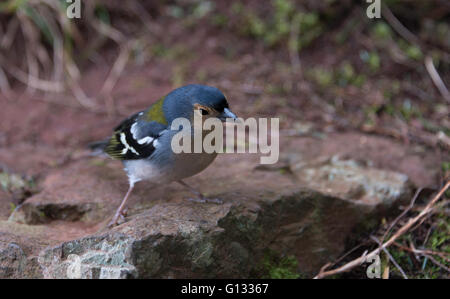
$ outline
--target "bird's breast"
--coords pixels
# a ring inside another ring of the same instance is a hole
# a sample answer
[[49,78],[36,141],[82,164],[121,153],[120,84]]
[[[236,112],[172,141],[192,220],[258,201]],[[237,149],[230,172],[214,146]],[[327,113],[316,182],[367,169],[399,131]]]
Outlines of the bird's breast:
[[202,171],[210,165],[214,160],[217,156],[217,153],[207,153],[204,152],[200,153],[185,153],[175,154],[174,165],[174,169],[180,177],[180,179],[192,176]]

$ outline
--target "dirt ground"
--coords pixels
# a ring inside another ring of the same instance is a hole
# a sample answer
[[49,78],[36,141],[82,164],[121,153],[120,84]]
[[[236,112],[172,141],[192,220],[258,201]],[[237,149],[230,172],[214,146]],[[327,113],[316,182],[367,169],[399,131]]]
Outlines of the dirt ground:
[[[320,141],[322,151],[329,155],[341,148],[348,147],[347,157],[358,159],[371,156],[375,167],[397,170],[408,174],[418,186],[434,187],[441,183],[442,177],[441,164],[449,158],[448,151],[437,146],[431,147],[406,137],[395,137],[381,133],[367,134],[356,124],[369,119],[362,108],[380,100],[381,92],[377,85],[381,79],[367,82],[363,87],[348,86],[337,89],[330,102],[329,95],[319,95],[308,78],[295,82],[297,90],[283,91],[274,94],[267,91],[268,85],[289,85],[290,74],[277,70],[282,66],[288,66],[290,61],[283,51],[267,49],[246,39],[238,39],[230,33],[197,27],[188,38],[183,36],[185,32],[178,24],[168,23],[166,29],[168,33],[157,42],[177,53],[160,56],[152,55],[142,64],[133,61],[125,68],[111,93],[112,100],[98,95],[117,53],[114,49],[105,51],[101,63],[86,68],[81,79],[81,86],[97,105],[93,109],[82,107],[71,94],[40,94],[28,95],[19,85],[10,99],[0,96],[2,104],[0,120],[0,161],[12,171],[30,175],[37,175],[47,168],[63,163],[73,154],[84,150],[89,142],[105,138],[122,119],[132,113],[145,108],[180,84],[205,83],[221,88],[227,96],[233,110],[241,117],[280,117],[281,149],[293,139],[305,139],[304,143],[311,148],[311,154],[315,153],[314,142]],[[354,56],[359,51],[346,45],[336,49],[324,46],[328,39],[326,35],[302,52],[301,59],[304,69],[319,65],[333,68],[341,58]],[[393,119],[381,116],[377,121],[381,126],[394,128],[399,125]],[[224,54],[231,45],[234,53],[232,60]],[[387,66],[386,73],[389,77],[394,66]],[[342,106],[340,110],[330,107],[336,104]],[[176,76],[181,76],[178,83],[173,81]],[[414,119],[409,125],[413,128],[416,124]],[[338,102],[345,98],[345,104]],[[152,41],[154,36],[146,36]],[[397,69],[394,75],[401,71]]]

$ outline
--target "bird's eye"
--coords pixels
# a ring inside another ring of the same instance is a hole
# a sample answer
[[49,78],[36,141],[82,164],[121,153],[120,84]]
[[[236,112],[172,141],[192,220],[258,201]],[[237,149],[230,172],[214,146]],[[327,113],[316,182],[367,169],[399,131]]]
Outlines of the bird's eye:
[[200,109],[201,114],[203,115],[207,115],[210,113],[208,111],[204,109]]

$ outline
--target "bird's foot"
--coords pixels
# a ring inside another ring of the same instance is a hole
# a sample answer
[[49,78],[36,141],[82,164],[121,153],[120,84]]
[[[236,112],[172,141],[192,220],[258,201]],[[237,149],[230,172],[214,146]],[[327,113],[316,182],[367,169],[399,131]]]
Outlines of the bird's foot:
[[202,203],[212,203],[220,205],[223,204],[223,200],[219,198],[214,198],[200,197],[198,198],[189,198],[188,200],[193,202]]
[[110,222],[109,222],[107,226],[108,228],[112,228],[113,227],[124,223],[125,222],[125,218],[128,211],[128,210],[126,207],[123,211],[117,212],[116,213]]

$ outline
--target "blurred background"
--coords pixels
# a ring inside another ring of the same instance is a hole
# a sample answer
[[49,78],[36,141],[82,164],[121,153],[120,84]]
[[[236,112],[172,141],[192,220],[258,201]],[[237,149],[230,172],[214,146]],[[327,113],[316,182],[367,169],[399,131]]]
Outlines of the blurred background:
[[[241,112],[248,115],[267,114],[289,119],[312,121],[314,125],[362,129],[427,143],[438,143],[449,149],[448,139],[440,140],[436,134],[448,135],[450,98],[445,83],[449,83],[450,37],[448,0],[421,1],[407,0],[383,1],[382,19],[369,19],[366,14],[369,3],[358,1],[294,1],[290,0],[252,1],[112,1],[90,0],[81,1],[81,18],[67,19],[66,11],[72,3],[56,0],[9,0],[0,2],[0,86],[3,98],[13,100],[23,96],[34,96],[40,101],[51,101],[57,105],[71,106],[112,117],[118,114],[127,115],[175,87],[194,82],[214,85],[224,90]],[[2,128],[8,128],[3,119]],[[296,123],[283,122],[292,126]]]
[[[62,0],[2,0],[0,5],[0,162],[2,166],[31,178],[39,174],[43,166],[63,165],[73,152],[83,149],[88,142],[104,138],[122,118],[147,107],[174,88],[190,83],[213,85],[224,91],[234,112],[243,117],[279,116],[282,138],[309,137],[322,140],[332,150],[335,146],[327,134],[339,133],[340,147],[366,136],[377,136],[369,150],[379,156],[374,166],[406,172],[416,185],[437,188],[449,178],[450,122],[450,2],[446,0],[382,0],[381,18],[369,18],[366,13],[370,3],[353,0],[302,1],[286,0],[217,0],[155,0],[151,1],[81,0],[80,18],[69,19],[66,13],[72,4]],[[449,242],[448,211],[444,209],[444,215],[434,220],[446,222],[438,246]],[[443,277],[444,270],[438,267],[429,276]],[[399,148],[405,149],[413,158],[402,161],[403,153]],[[366,153],[362,148],[354,159],[363,158]]]

